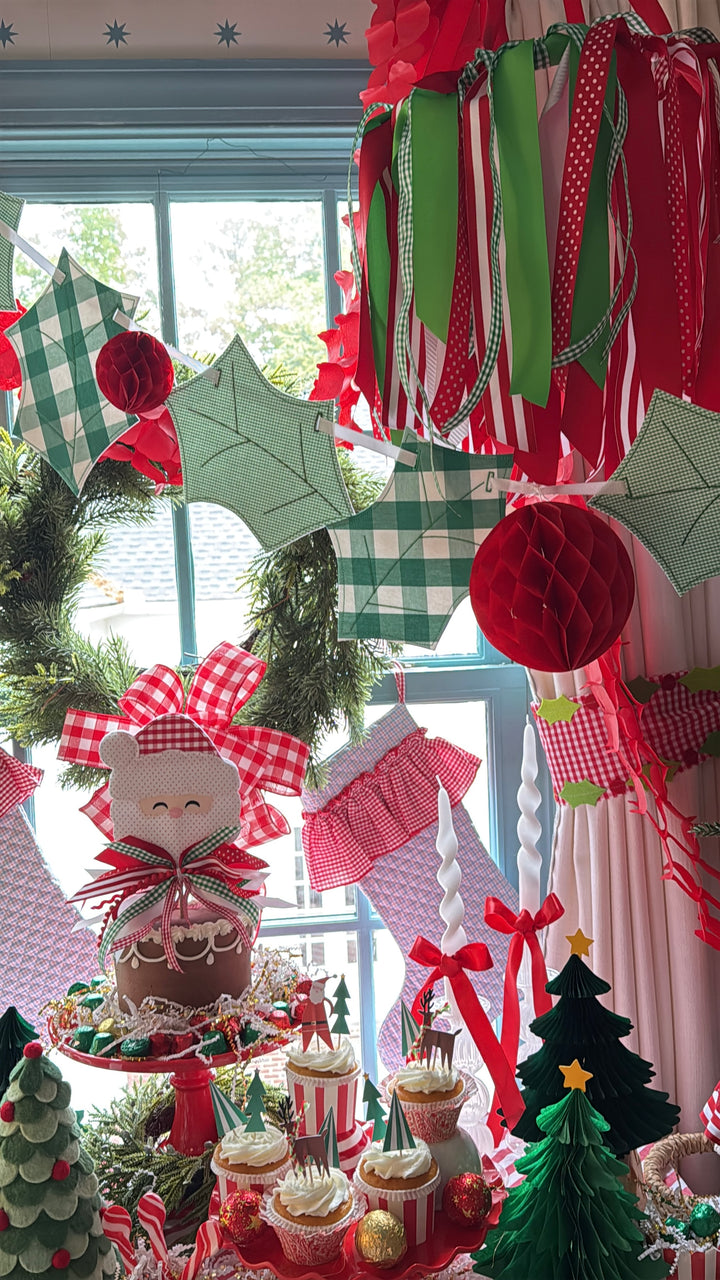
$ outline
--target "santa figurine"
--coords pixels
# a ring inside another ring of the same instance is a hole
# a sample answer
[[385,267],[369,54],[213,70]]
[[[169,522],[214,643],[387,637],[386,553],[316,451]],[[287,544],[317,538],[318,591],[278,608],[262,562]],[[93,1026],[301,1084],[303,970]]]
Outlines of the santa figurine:
[[235,764],[223,758],[197,723],[183,714],[168,714],[154,719],[135,734],[120,730],[105,735],[99,748],[102,759],[110,769],[109,788],[114,841],[98,859],[112,867],[84,888],[72,900],[110,904],[101,938],[101,955],[113,955],[119,1001],[138,1005],[149,995],[193,1007],[208,1005],[224,994],[237,999],[250,984],[251,945],[259,924],[259,905],[270,905],[270,900],[258,897],[268,872],[266,863],[232,843],[240,830],[239,774]]
[[333,1011],[334,1006],[332,1002],[325,994],[325,984],[329,979],[329,974],[322,978],[304,979],[299,982],[296,989],[297,994],[306,996],[299,1008],[303,1052],[307,1050],[314,1034],[319,1042],[323,1042],[332,1049],[334,1048],[328,1020]]

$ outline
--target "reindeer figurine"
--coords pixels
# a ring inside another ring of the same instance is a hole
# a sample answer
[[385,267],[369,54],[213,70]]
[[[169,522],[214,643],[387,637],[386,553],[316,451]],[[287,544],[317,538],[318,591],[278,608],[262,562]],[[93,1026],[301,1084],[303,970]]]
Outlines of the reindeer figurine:
[[278,1107],[278,1119],[281,1128],[285,1133],[291,1145],[293,1166],[303,1170],[303,1175],[313,1180],[313,1165],[319,1175],[323,1173],[330,1175],[327,1148],[323,1134],[297,1136],[297,1123],[291,1099],[287,1095],[280,1099]]
[[426,1061],[431,1069],[434,1065],[439,1051],[442,1066],[449,1070],[452,1066],[456,1036],[460,1034],[460,1028],[453,1032],[449,1032],[434,1029],[432,1025],[434,997],[432,990],[429,989],[422,994],[420,1005],[423,1021],[417,1049],[418,1061]]

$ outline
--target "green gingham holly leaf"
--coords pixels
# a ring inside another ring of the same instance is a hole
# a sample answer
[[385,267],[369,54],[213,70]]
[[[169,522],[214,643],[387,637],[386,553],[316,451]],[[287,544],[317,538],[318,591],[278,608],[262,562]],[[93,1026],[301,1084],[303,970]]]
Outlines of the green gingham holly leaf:
[[611,479],[626,481],[626,494],[599,494],[588,503],[622,523],[640,541],[659,564],[680,596],[701,582],[720,573],[720,416],[658,390],[654,392],[641,431]]
[[112,319],[118,310],[132,317],[139,300],[94,280],[63,248],[58,263],[58,274],[33,306],[6,332],[20,363],[22,375],[22,397],[13,432],[43,456],[75,493],[79,493],[96,461],[106,448],[138,420],[113,406],[101,394],[94,375],[97,356],[107,340],[125,330]]
[[[8,240],[0,235],[0,311],[16,311],[13,276],[13,265],[14,247]],[[24,200],[0,191],[0,219],[8,225],[12,230],[17,231],[24,204]]]
[[167,400],[179,440],[186,501],[207,501],[223,505],[243,519],[266,551],[287,544],[352,512],[352,507],[341,475],[333,438],[315,429],[319,416],[332,417],[332,405],[322,402],[311,404],[281,391],[266,380],[237,335],[212,367],[220,375],[216,385],[202,374],[176,389]]
[[378,638],[435,648],[453,610],[468,593],[471,567],[478,547],[505,512],[505,495],[492,492],[492,478],[510,476],[512,456],[478,456],[426,444],[408,434],[402,447],[418,454],[415,467],[397,462],[392,478],[374,505],[328,529],[338,561],[339,613],[339,638],[344,639]]

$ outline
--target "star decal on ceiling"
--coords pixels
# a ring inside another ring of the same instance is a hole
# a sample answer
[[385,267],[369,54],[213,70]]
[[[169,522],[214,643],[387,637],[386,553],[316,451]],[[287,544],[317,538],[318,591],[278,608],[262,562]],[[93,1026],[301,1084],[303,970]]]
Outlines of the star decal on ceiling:
[[126,30],[127,23],[119,24],[115,18],[112,24],[106,22],[106,30],[102,33],[107,37],[106,44],[114,43],[116,48],[119,48],[120,44],[127,44],[127,37],[132,34]]
[[6,24],[4,19],[0,19],[0,40],[4,50],[8,43],[14,44],[15,38],[19,33],[13,30],[13,22]]
[[217,38],[217,44],[224,44],[228,48],[233,44],[238,44],[238,36],[243,33],[237,31],[237,23],[230,24],[227,18],[223,24],[218,23],[217,28],[214,34]]
[[351,34],[347,29],[347,23],[339,24],[337,18],[332,25],[328,22],[326,29],[323,34],[327,37],[327,44],[334,43],[337,48],[342,43],[347,44],[347,36]]

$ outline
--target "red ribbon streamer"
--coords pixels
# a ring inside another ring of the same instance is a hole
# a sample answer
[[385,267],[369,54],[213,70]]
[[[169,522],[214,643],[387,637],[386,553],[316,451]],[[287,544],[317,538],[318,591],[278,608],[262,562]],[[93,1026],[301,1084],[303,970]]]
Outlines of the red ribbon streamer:
[[[545,988],[548,980],[545,962],[537,933],[564,915],[564,908],[555,894],[550,893],[534,916],[525,908],[517,915],[496,897],[486,898],[484,918],[486,925],[500,933],[512,935],[508,950],[504,982],[501,1045],[511,1068],[516,1069],[520,1034],[520,1011],[517,980],[526,942],[530,953],[534,1013],[537,1018],[550,1010],[552,1001]],[[490,1109],[488,1123],[497,1145],[503,1129],[497,1111],[500,1100],[497,1090]]]
[[497,1038],[465,971],[482,972],[492,967],[492,961],[487,947],[483,943],[467,944],[451,956],[443,954],[436,945],[418,935],[409,953],[409,958],[431,971],[413,1003],[413,1016],[419,1020],[422,995],[442,978],[448,980],[459,1011],[491,1075],[508,1124],[514,1128],[525,1108],[515,1079],[514,1070]]

